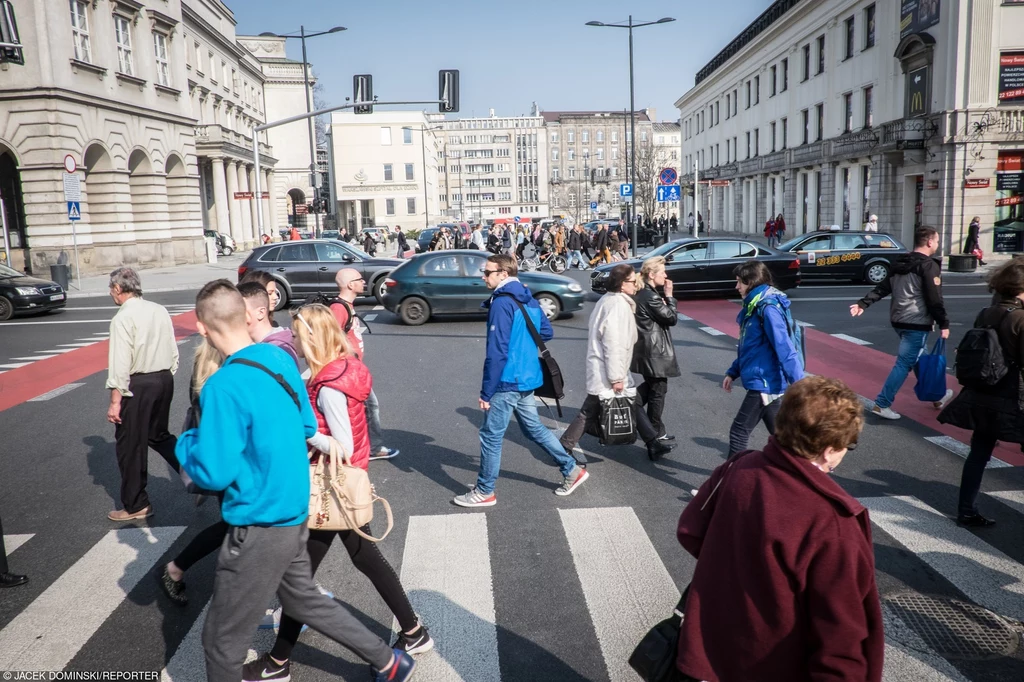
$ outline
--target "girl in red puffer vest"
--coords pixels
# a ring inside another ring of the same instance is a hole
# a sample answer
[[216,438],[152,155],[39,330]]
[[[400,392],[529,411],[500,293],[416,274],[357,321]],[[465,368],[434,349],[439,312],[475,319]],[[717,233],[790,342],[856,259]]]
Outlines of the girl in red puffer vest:
[[[308,385],[309,397],[319,425],[318,433],[307,442],[322,453],[329,453],[329,437],[341,443],[343,457],[352,465],[367,469],[370,450],[364,403],[372,387],[372,377],[368,369],[349,349],[346,337],[330,309],[323,304],[301,306],[294,317],[292,327],[298,352],[306,359],[312,375]],[[400,624],[401,632],[395,646],[412,655],[430,650],[435,643],[419,620],[396,573],[374,543],[351,531],[310,530],[307,545],[314,576],[336,535],[341,539],[355,567],[369,578]],[[271,651],[245,667],[243,678],[251,682],[260,682],[259,675],[265,670],[277,671],[289,667],[289,658],[303,626],[283,612],[277,639]],[[369,524],[360,529],[369,535]]]

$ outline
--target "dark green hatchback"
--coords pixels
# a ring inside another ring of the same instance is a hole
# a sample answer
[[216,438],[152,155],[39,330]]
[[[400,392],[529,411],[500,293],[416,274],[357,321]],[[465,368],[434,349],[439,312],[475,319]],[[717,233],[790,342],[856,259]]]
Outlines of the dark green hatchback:
[[[398,315],[406,325],[421,325],[435,315],[479,315],[484,312],[480,305],[491,295],[483,281],[481,273],[489,253],[473,250],[451,250],[425,253],[413,257],[391,272],[384,286],[383,304],[387,310]],[[582,309],[585,294],[580,284],[566,276],[534,272],[520,272],[518,276],[521,282],[530,289],[548,319],[552,320],[564,314]]]

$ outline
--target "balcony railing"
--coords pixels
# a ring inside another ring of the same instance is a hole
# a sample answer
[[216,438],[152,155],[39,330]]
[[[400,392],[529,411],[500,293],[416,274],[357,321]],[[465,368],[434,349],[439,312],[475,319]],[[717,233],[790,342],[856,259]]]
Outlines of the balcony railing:
[[[247,155],[251,155],[252,145],[252,137],[224,127],[218,124],[195,125],[194,131],[196,144],[204,146],[221,146],[229,144],[244,149]],[[261,154],[271,155],[272,149],[269,145],[261,141],[259,145]]]

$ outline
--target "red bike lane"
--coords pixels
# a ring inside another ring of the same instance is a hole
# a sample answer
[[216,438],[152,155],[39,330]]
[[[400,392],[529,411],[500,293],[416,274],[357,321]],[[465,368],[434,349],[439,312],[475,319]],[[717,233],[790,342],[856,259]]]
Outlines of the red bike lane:
[[[0,411],[6,410],[38,396],[107,369],[109,341],[104,341],[54,357],[40,360],[23,367],[0,373]],[[195,311],[172,316],[175,336],[179,341],[197,332]]]
[[[884,383],[895,362],[895,356],[870,348],[848,342],[812,328],[804,327],[807,370],[812,373],[841,379],[860,395],[873,400]],[[935,419],[938,413],[931,404],[919,401],[913,392],[914,380],[912,375],[901,389],[893,406],[902,416],[964,443],[969,442],[971,432],[940,423]],[[713,328],[737,339],[739,331],[736,319],[739,309],[737,305],[720,300],[677,302],[679,312],[706,326]],[[999,443],[993,455],[1012,466],[1024,466],[1024,457],[1018,445]],[[958,393],[959,388],[954,378],[950,377],[948,386]]]

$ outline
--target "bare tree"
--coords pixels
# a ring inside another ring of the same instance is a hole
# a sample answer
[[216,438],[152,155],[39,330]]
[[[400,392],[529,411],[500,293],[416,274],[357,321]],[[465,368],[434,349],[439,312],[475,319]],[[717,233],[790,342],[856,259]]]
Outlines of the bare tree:
[[[317,110],[325,108],[329,106],[324,96],[325,88],[322,82],[318,77],[315,71],[311,70],[311,76],[314,80],[314,84],[312,88],[312,102],[313,110]],[[329,115],[325,115],[314,118],[315,139],[317,148],[324,148],[327,144],[327,131]]]
[[657,177],[659,169],[657,156],[654,145],[649,136],[647,141],[640,141],[636,147],[636,176],[633,180],[634,184],[634,210],[646,217],[653,217],[657,206],[656,195],[658,181]]

